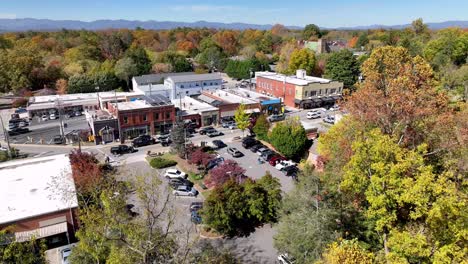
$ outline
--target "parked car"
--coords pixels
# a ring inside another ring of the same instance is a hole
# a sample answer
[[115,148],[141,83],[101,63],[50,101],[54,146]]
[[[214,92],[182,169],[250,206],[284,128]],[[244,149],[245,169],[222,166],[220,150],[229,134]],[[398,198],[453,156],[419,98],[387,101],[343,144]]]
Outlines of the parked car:
[[323,119],[323,122],[331,124],[334,124],[335,123],[335,119],[334,116],[330,116],[330,115],[326,117]]
[[69,248],[65,248],[60,251],[62,262],[62,264],[66,264],[70,263],[68,259],[72,252],[72,249],[68,247]]
[[285,115],[283,114],[278,114],[280,115],[275,114],[270,116],[266,119],[270,122],[272,122],[281,121],[285,119]]
[[337,105],[335,105],[331,107],[328,109],[331,111],[336,111],[340,109],[341,108]]
[[245,138],[242,142],[242,146],[247,149],[259,143],[258,141],[253,138],[249,137]]
[[197,211],[203,208],[203,202],[192,202],[189,207],[189,210],[190,212]]
[[81,114],[83,113],[79,111],[75,111],[74,114],[76,117],[83,115]]
[[53,114],[50,114],[49,118],[50,120],[54,120],[57,119],[57,115],[55,113],[51,113]]
[[198,212],[199,211],[192,211],[191,214],[191,221],[195,224],[200,224],[202,223],[202,219]]
[[231,156],[236,157],[240,157],[244,155],[240,152],[240,151],[233,147],[229,147],[228,149],[227,147],[227,151]]
[[264,153],[270,151],[271,151],[271,150],[265,147],[261,147],[263,148],[258,149],[256,153],[256,154],[260,156]]
[[194,188],[193,187],[183,186],[184,185],[177,187],[177,189],[173,191],[173,194],[176,196],[196,196],[198,195],[198,191]]
[[227,127],[232,130],[237,128],[237,124],[234,122],[232,123]]
[[186,179],[182,178],[171,178],[168,183],[173,189],[177,189],[178,186],[183,186],[181,185],[192,187],[193,185],[194,184],[190,181]]
[[183,172],[178,170],[179,169],[167,169],[164,175],[165,178],[171,179],[180,178],[185,179],[187,178],[187,174]]
[[47,121],[49,118],[49,116],[47,115],[42,115],[41,120],[43,121]]
[[256,153],[260,148],[264,148],[265,147],[262,143],[258,143],[250,147],[250,150],[254,153]]
[[216,167],[220,164],[224,162],[224,158],[223,157],[220,157],[216,158],[208,162],[207,167],[206,165],[206,170],[210,170]]
[[288,166],[283,169],[283,173],[284,172],[286,176],[296,176],[297,172],[298,172],[298,168],[295,166]]
[[268,151],[270,152],[267,152],[261,155],[261,157],[264,161],[268,162],[273,158],[278,155],[278,154],[272,151]]
[[215,147],[219,149],[227,146],[223,141],[219,140],[213,140],[212,143]]
[[204,135],[211,132],[216,131],[212,126],[208,126],[208,127],[201,128],[199,131],[200,136],[201,135]]
[[149,135],[142,135],[136,138],[132,141],[132,146],[135,147],[147,146],[148,145],[155,144],[156,142],[156,140]]
[[16,129],[9,130],[8,133],[9,136],[15,136],[21,134],[29,133],[30,131],[30,129],[28,128],[14,128]]
[[53,137],[53,143],[59,145],[59,144],[63,144],[65,143],[65,139],[64,137],[60,135],[57,135]]
[[316,119],[321,117],[321,113],[316,111],[309,111],[307,114],[307,119]]
[[292,166],[296,166],[296,163],[292,162],[294,161],[288,160],[284,160],[282,161],[281,161],[275,165],[275,168],[281,171],[282,170],[287,167]]
[[223,133],[219,131],[215,130],[207,133],[205,134],[209,137],[214,137],[223,135]]
[[284,160],[286,160],[286,158],[282,156],[278,155],[274,157],[269,160],[269,164],[272,166],[276,166],[276,164]]
[[222,122],[221,125],[223,128],[227,128],[231,126],[232,124],[236,124],[235,123],[234,121],[224,121],[226,122]]
[[281,254],[277,257],[279,264],[294,264],[294,259],[292,258],[286,253],[287,254]]
[[124,154],[131,153],[135,152],[135,150],[132,146],[124,145],[118,145],[120,146],[111,147],[111,148],[110,152],[114,155],[120,155]]

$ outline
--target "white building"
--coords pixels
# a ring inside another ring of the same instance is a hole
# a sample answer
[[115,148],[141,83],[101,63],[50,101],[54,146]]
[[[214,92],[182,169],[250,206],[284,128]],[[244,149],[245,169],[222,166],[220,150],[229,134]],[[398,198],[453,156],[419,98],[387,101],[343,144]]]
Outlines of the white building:
[[44,157],[11,161],[0,164],[0,229],[12,226],[15,240],[20,242],[29,240],[33,235],[36,239],[45,238],[52,244],[59,244],[68,243],[74,237],[74,233],[77,228],[77,216],[75,211],[78,205],[75,186],[71,174],[71,168],[68,156],[64,155]]
[[188,96],[183,96],[185,97],[171,100],[175,107],[179,108],[179,111],[181,111],[182,118],[185,120],[190,120],[195,122],[198,126],[202,126],[217,125],[219,121],[219,110],[218,108],[207,103],[202,102]]
[[174,76],[193,75],[193,72],[182,72],[178,73],[167,73],[151,74],[132,77],[132,82],[134,92],[139,92],[148,95],[153,95],[158,94],[166,97],[171,98],[172,94],[172,88],[164,85],[164,79],[170,76]]

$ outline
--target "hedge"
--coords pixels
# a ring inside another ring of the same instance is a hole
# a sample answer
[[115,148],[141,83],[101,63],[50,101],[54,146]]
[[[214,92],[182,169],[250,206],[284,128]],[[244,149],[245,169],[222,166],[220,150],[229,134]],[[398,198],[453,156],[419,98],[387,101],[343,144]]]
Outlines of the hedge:
[[154,168],[161,169],[161,168],[165,168],[173,166],[174,166],[178,163],[176,161],[159,157],[155,157],[157,158],[153,158],[150,162],[150,166]]

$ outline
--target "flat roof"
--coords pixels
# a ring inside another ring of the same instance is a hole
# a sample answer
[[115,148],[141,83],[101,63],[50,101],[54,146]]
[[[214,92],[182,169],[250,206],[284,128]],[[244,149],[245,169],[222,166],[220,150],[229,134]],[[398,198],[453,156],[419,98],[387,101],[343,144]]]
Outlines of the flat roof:
[[165,78],[172,76],[187,75],[191,75],[195,73],[193,72],[177,72],[173,73],[167,73],[151,74],[138,76],[134,76],[133,78],[139,86],[140,85],[147,85],[151,83],[153,84],[161,82]]
[[54,212],[77,207],[78,205],[75,186],[71,174],[71,168],[69,159],[67,155],[57,155],[45,157],[11,161],[0,164],[0,224],[8,223],[41,215]]
[[218,80],[222,79],[222,77],[220,73],[210,73],[206,74],[194,74],[186,75],[170,76],[166,78],[171,80],[176,83],[183,82],[199,81],[212,80]]
[[227,92],[238,95],[244,97],[246,97],[253,100],[264,101],[279,99],[279,98],[274,97],[259,93],[252,91],[248,90],[250,89],[240,88],[236,88],[234,89],[230,89],[226,90]]
[[225,90],[218,90],[220,89],[213,91],[207,91],[203,92],[206,94],[210,94],[222,100],[223,101],[230,103],[236,103],[251,104],[258,103],[254,100],[250,99],[231,93]]
[[128,110],[143,109],[155,107],[160,106],[165,106],[170,105],[172,104],[170,100],[166,97],[158,94],[151,94],[153,95],[143,96],[143,99],[138,99],[127,102],[119,102],[118,101],[117,106],[119,110]]
[[305,78],[304,79],[296,77],[295,75],[285,76],[287,75],[282,74],[267,72],[256,72],[256,77],[261,77],[278,81],[283,82],[290,83],[296,85],[307,85],[311,83],[319,83],[324,84],[332,82],[332,80],[317,77],[309,76],[305,76]]
[[[186,96],[180,99],[175,99],[171,100],[174,105],[188,114],[195,114],[201,112],[215,111],[219,110],[218,108],[211,105],[207,103],[202,102],[188,96]],[[182,104],[182,106],[179,105]]]

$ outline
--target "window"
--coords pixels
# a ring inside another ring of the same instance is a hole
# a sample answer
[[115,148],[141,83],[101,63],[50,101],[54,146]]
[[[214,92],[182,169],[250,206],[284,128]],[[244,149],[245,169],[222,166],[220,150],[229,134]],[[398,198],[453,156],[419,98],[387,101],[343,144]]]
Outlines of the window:
[[129,117],[125,116],[123,118],[124,123],[127,124],[128,124],[128,118]]
[[311,98],[312,96],[316,96],[317,91],[316,93],[316,91],[311,91],[310,94]]
[[159,120],[159,113],[155,112],[156,113],[153,113],[154,120]]
[[296,97],[298,94],[298,90],[296,90]]
[[213,85],[212,81],[211,83],[210,81],[210,85]]
[[171,115],[171,112],[166,112],[166,119],[170,119]]
[[202,84],[206,86],[208,84],[206,82],[202,82],[204,83]]
[[180,88],[184,88],[184,85],[180,85]]
[[143,121],[147,121],[147,116],[145,113],[143,116],[142,114],[142,119]]
[[325,95],[328,94],[328,89],[325,89]]
[[308,95],[308,91],[305,91],[305,95],[303,96],[307,97]]
[[318,90],[318,95],[321,95],[322,94],[322,90],[320,90],[322,89]]
[[200,85],[197,83],[194,85],[197,87]]
[[332,93],[332,94],[336,92],[336,89],[332,89],[331,88],[330,93]]
[[190,94],[189,93],[189,91],[186,91],[186,95]]

